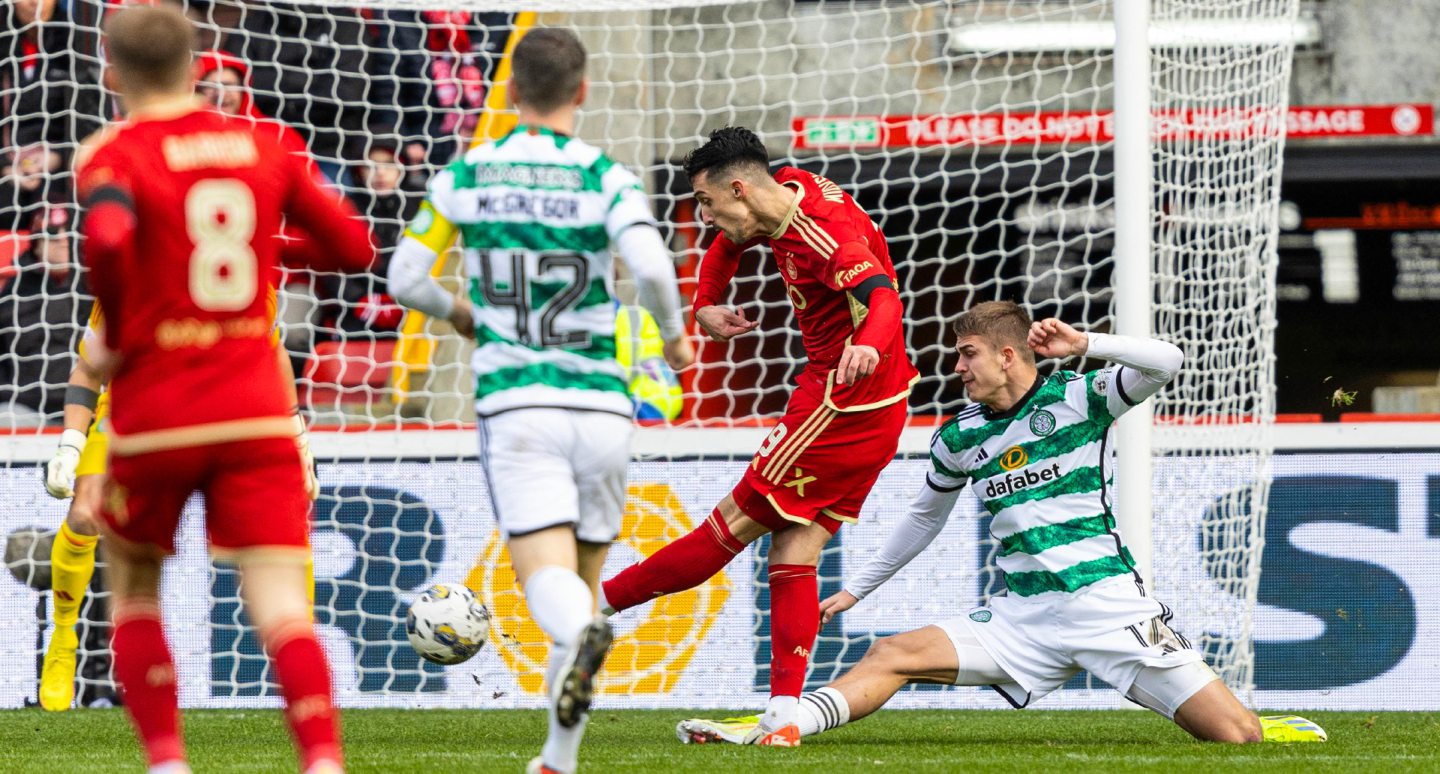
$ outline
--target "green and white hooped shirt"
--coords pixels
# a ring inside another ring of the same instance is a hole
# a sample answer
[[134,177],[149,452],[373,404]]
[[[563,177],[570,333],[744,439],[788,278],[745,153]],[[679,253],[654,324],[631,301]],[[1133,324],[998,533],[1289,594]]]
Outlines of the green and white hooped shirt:
[[1091,333],[1088,356],[1109,359],[1116,364],[1084,375],[1064,370],[1037,380],[1027,394],[1006,412],[994,412],[979,403],[968,406],[933,435],[930,448],[931,468],[905,519],[895,526],[885,546],[845,584],[846,590],[861,599],[891,577],[940,533],[963,487],[968,483],[993,520],[989,530],[999,545],[995,557],[1011,596],[1023,597],[1074,592],[1116,576],[1139,579],[1134,560],[1119,533],[1113,511],[1114,451],[1111,427],[1119,416],[1160,390],[1180,368],[1184,356],[1177,347],[1161,341]]
[[544,129],[521,126],[502,138],[476,147],[431,179],[428,197],[405,232],[439,254],[459,234],[473,308],[477,347],[471,361],[476,380],[476,411],[481,417],[516,408],[551,407],[607,411],[630,417],[632,409],[624,370],[616,363],[615,324],[611,244],[624,229],[654,222],[640,179],[589,143]]

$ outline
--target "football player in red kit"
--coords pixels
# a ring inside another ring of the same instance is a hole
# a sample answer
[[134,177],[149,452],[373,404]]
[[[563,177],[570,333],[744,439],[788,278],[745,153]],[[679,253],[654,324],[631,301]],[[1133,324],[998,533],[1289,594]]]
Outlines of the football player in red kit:
[[704,223],[721,231],[703,258],[694,305],[696,321],[716,340],[723,341],[755,329],[757,323],[719,304],[745,249],[758,244],[770,245],[800,326],[808,361],[783,417],[758,450],[743,478],[702,526],[602,584],[605,612],[628,609],[658,596],[692,588],[715,574],[750,542],[774,532],[769,558],[772,657],[770,702],[750,743],[788,747],[799,743],[795,709],[819,623],[816,570],[821,550],[842,522],[854,522],[879,474],[894,456],[907,415],[906,399],[918,376],[905,351],[896,276],[883,235],[851,197],[827,178],[787,166],[771,175],[764,143],[749,129],[729,127],[712,132],[707,143],[687,157],[685,165]]
[[208,541],[216,557],[237,563],[245,607],[265,646],[286,702],[286,716],[307,772],[340,772],[342,755],[327,661],[313,630],[306,588],[308,502],[291,405],[272,338],[266,297],[282,244],[275,238],[283,218],[329,248],[322,268],[359,272],[374,260],[366,225],[317,183],[303,158],[287,153],[274,136],[212,110],[194,96],[190,69],[195,32],[173,6],[137,6],[124,8],[107,19],[108,78],[127,108],[127,121],[105,129],[76,154],[79,198],[88,211],[82,229],[92,287],[108,318],[101,344],[85,355],[109,377],[111,404],[110,476],[101,510],[110,544],[114,672],[125,691],[125,703],[154,771],[188,772],[180,727],[174,666],[162,629],[159,593],[162,562],[172,552],[180,513],[192,491],[205,494]]

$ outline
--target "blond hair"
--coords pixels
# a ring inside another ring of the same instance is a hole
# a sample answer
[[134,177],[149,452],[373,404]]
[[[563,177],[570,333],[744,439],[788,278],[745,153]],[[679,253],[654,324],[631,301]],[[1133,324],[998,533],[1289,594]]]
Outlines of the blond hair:
[[1027,340],[1032,321],[1028,313],[1017,304],[1007,301],[991,301],[978,304],[963,313],[952,325],[957,339],[973,336],[979,337],[999,349],[1009,345],[1027,359],[1033,361],[1033,353],[1027,344]]

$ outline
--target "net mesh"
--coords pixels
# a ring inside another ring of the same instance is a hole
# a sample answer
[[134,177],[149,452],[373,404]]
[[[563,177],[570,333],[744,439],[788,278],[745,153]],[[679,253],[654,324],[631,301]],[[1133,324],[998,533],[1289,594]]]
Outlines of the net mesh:
[[[371,220],[382,254],[374,274],[345,276],[292,270],[283,278],[281,323],[314,425],[322,479],[314,536],[317,612],[345,706],[539,706],[545,638],[528,618],[498,537],[470,429],[468,345],[441,322],[403,316],[385,292],[384,266],[429,177],[497,120],[495,82],[511,32],[534,21],[572,26],[589,47],[591,90],[577,133],[643,175],[687,291],[703,244],[679,160],[720,125],[747,125],[765,139],[774,160],[828,176],[854,196],[886,233],[902,287],[906,340],[922,377],[909,402],[916,422],[866,507],[863,522],[827,549],[820,568],[822,597],[878,548],[919,482],[932,425],[964,402],[950,374],[948,320],[972,302],[1002,298],[1094,330],[1113,329],[1112,43],[1077,34],[1110,27],[1110,1],[652,3],[479,3],[188,3],[206,48],[230,53],[245,72],[197,72],[204,95],[224,106],[276,118],[300,132],[323,173]],[[1176,30],[1180,40],[1153,48],[1152,100],[1160,120],[1155,139],[1153,329],[1187,351],[1187,368],[1157,399],[1155,570],[1158,593],[1232,686],[1252,684],[1250,642],[1273,413],[1274,237],[1291,43],[1225,44],[1206,25],[1296,17],[1297,0],[1154,0],[1151,18]],[[76,0],[27,64],[6,70],[0,133],[11,169],[0,192],[0,248],[14,248],[0,331],[0,362],[15,441],[5,463],[6,529],[55,526],[66,508],[37,487],[32,467],[55,448],[37,425],[54,425],[87,301],[80,286],[21,282],[37,275],[46,223],[73,237],[67,158],[82,137],[115,111],[100,85],[97,27],[108,6]],[[747,255],[728,300],[760,321],[760,334],[700,346],[698,366],[680,377],[684,403],[674,419],[641,429],[636,442],[624,539],[613,549],[606,576],[688,530],[729,490],[785,401],[805,358],[787,296],[767,253]],[[768,683],[768,602],[762,542],[711,583],[623,616],[605,687],[628,706],[739,706],[762,694]],[[873,637],[946,619],[1003,587],[989,565],[995,546],[971,498],[966,498],[938,543],[868,602],[821,632],[809,684],[816,687],[853,664]],[[191,540],[166,575],[166,608],[188,706],[275,703],[274,688],[236,602],[234,576],[204,559],[194,502],[183,527]],[[403,608],[421,588],[436,581],[467,580],[495,611],[494,648],[449,671],[419,661],[404,640]],[[15,705],[34,695],[38,629],[27,625],[0,637],[0,704]],[[13,621],[34,619],[35,591],[7,582],[0,596]],[[902,695],[900,703],[996,706],[976,691]],[[1109,702],[1083,675],[1052,701],[1064,706]],[[15,550],[16,577],[29,578],[49,557],[37,547]],[[11,13],[11,40],[39,29]],[[457,281],[453,255],[438,270],[443,282]],[[1009,30],[1032,42],[1019,48],[996,33]],[[49,382],[35,406],[25,388]]]

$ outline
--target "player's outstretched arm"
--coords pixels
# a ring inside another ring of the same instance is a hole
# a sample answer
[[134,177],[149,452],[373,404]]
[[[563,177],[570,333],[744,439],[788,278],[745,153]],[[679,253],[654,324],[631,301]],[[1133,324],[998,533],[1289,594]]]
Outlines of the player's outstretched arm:
[[315,243],[326,247],[322,250],[287,251],[287,256],[301,258],[312,267],[321,270],[359,272],[368,269],[374,261],[375,251],[367,221],[359,215],[348,201],[323,187],[315,178],[311,164],[305,157],[286,155],[286,162],[290,165],[285,207],[286,222],[301,229]]
[[746,246],[736,245],[722,234],[712,242],[701,262],[693,306],[696,321],[714,341],[725,341],[755,329],[759,322],[746,319],[743,309],[738,308],[732,309],[720,306],[721,295],[729,285],[738,267],[739,259]]
[[[946,524],[961,490],[957,488],[945,491],[936,488],[927,480],[910,504],[905,517],[895,528],[880,551],[865,564],[860,571],[845,583],[844,591],[826,600],[821,606],[822,624],[835,614],[849,608],[887,581],[932,542]],[[846,595],[852,600],[847,603]]]
[[658,230],[648,223],[637,223],[621,232],[615,242],[618,250],[636,283],[638,301],[656,321],[664,343],[664,353],[668,366],[677,371],[686,368],[694,362],[694,349],[685,329],[680,309],[680,299],[672,261]]
[[1038,355],[1045,357],[1066,357],[1084,355],[1104,359],[1121,365],[1115,381],[1121,399],[1126,406],[1134,406],[1155,394],[1173,379],[1183,365],[1184,353],[1173,344],[1155,339],[1096,333],[1083,333],[1058,320],[1051,318],[1033,323],[1027,342]]

